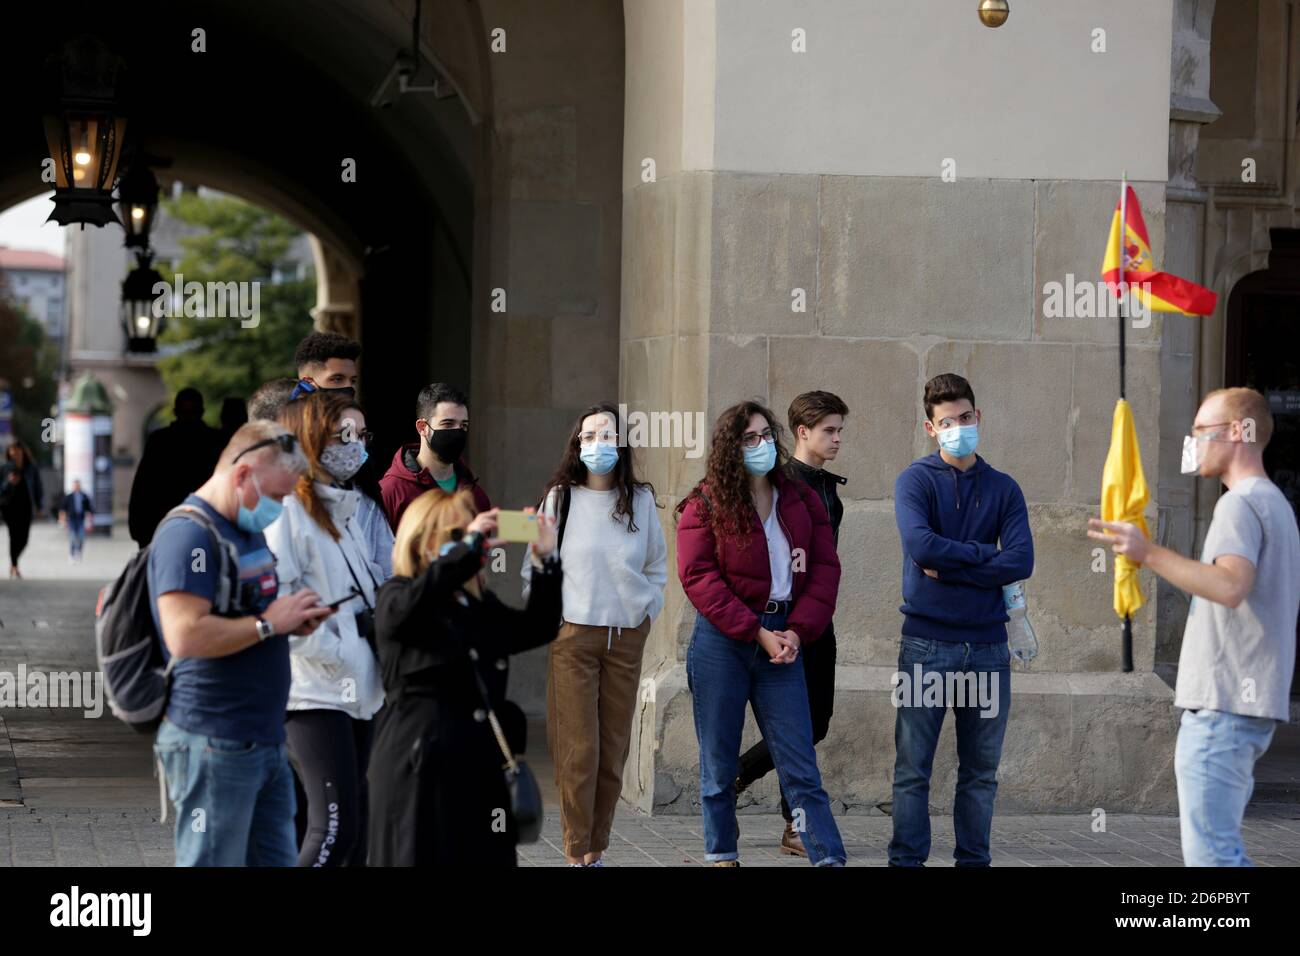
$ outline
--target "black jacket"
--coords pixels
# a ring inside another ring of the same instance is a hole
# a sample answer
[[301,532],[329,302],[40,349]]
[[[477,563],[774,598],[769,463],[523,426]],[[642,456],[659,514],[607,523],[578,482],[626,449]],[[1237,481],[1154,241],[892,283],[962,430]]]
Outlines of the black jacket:
[[177,421],[150,434],[146,442],[132,485],[128,509],[128,525],[130,536],[142,548],[149,544],[158,524],[166,514],[211,477],[223,447],[220,443],[220,433],[200,421]]
[[[482,553],[462,543],[414,578],[394,577],[379,589],[376,605],[376,646],[387,702],[379,715],[369,767],[369,862],[373,865],[514,865],[517,835],[503,774],[504,759],[488,721],[472,668],[478,667],[492,704],[515,754],[524,752],[525,726],[522,711],[505,699],[509,656],[549,643],[557,635],[561,614],[561,572],[557,561],[536,572],[526,608],[511,609],[488,591],[478,601],[459,589],[482,568]],[[477,665],[468,657],[471,647],[480,655]]]
[[793,477],[798,478],[811,487],[818,495],[826,509],[829,516],[836,545],[838,545],[838,534],[843,512],[843,505],[837,495],[837,486],[846,484],[847,479],[822,469],[817,469],[793,457],[790,460],[790,471]]

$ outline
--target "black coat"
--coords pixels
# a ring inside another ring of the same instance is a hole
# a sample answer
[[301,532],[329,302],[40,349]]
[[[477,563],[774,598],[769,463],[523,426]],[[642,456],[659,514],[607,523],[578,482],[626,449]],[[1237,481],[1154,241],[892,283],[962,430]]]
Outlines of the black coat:
[[134,477],[128,507],[128,525],[130,536],[142,548],[149,544],[162,517],[210,478],[224,447],[220,442],[220,433],[200,421],[177,421],[149,435]]
[[[415,578],[393,577],[379,589],[376,605],[376,646],[387,702],[379,715],[369,765],[369,864],[374,865],[514,865],[517,834],[503,773],[504,759],[487,718],[472,668],[477,667],[515,754],[524,752],[523,712],[505,699],[509,656],[546,644],[556,637],[561,617],[561,572],[557,561],[536,572],[526,609],[512,609],[487,591],[479,601],[458,589],[482,568],[482,555],[462,543]],[[480,655],[477,665],[467,656],[471,647]]]

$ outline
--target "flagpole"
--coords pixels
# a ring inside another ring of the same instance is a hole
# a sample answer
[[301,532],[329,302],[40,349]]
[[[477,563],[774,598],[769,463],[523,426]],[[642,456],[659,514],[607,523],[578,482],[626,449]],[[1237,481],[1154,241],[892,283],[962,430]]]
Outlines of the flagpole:
[[1118,310],[1119,392],[1121,400],[1126,398],[1126,314],[1125,301],[1127,294],[1126,274],[1124,256],[1127,222],[1127,186],[1126,171],[1123,171],[1121,180],[1120,215],[1118,237],[1118,274],[1119,306]]
[[[1120,214],[1118,236],[1119,245],[1117,262],[1120,293],[1118,315],[1119,392],[1121,401],[1126,398],[1126,311],[1125,304],[1128,290],[1124,257],[1127,227],[1127,177],[1125,169],[1122,173],[1121,183]],[[1123,627],[1122,646],[1122,672],[1129,673],[1133,672],[1132,647],[1132,627],[1131,616],[1126,614]]]

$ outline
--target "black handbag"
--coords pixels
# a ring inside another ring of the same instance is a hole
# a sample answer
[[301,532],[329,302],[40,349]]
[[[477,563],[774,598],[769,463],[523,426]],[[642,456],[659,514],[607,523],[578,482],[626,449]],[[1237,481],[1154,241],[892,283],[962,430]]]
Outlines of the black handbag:
[[470,648],[469,655],[476,683],[489,721],[505,761],[503,768],[506,783],[511,802],[511,812],[516,824],[519,843],[533,843],[539,840],[543,822],[543,801],[535,777],[526,761],[514,756],[496,715],[491,705],[487,688],[478,669],[478,655],[476,649]]

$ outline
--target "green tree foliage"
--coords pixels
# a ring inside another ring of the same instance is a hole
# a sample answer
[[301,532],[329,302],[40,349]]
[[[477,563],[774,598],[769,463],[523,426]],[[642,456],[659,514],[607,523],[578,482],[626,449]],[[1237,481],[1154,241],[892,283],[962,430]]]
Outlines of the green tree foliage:
[[48,339],[40,323],[28,317],[22,307],[10,298],[2,275],[0,275],[0,390],[8,390],[12,399],[12,427],[15,434],[30,447],[37,459],[48,464],[51,454],[51,446],[43,440],[42,420],[53,417],[52,409],[57,401],[57,374],[58,356],[55,344]]
[[180,345],[181,349],[159,360],[158,367],[171,396],[184,387],[195,387],[205,396],[208,422],[216,425],[222,399],[232,396],[246,399],[266,379],[296,375],[292,359],[296,343],[313,329],[309,311],[315,300],[315,277],[271,284],[274,267],[283,262],[291,243],[302,231],[276,214],[231,197],[185,193],[162,204],[171,216],[205,231],[180,240],[184,252],[178,262],[155,264],[165,281],[173,285],[179,272],[185,282],[259,282],[259,324],[244,329],[239,318],[170,317],[160,340],[160,347]]

